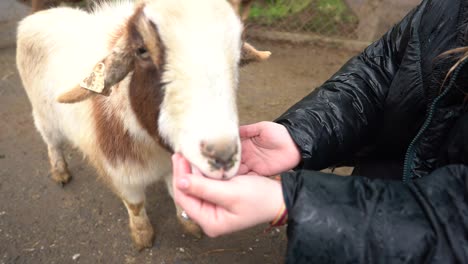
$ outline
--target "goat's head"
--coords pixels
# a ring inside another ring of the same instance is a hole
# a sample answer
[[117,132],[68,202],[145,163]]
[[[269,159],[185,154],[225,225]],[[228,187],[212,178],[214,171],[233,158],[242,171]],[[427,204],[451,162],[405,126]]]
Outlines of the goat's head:
[[[227,1],[214,0],[192,1],[173,0],[157,1],[146,0],[137,7],[122,35],[116,42],[112,51],[108,56],[97,64],[92,74],[85,79],[80,85],[59,97],[58,101],[64,103],[78,102],[100,94],[109,95],[112,86],[129,77],[130,97],[135,90],[146,90],[133,107],[144,128],[157,130],[157,135],[175,152],[180,152],[196,167],[209,177],[218,178],[232,177],[237,171],[240,161],[240,141],[238,133],[238,119],[235,99],[238,82],[238,66],[254,61],[260,61],[269,57],[270,53],[258,51],[242,40],[242,22]],[[152,102],[151,109],[142,109],[137,105]]]

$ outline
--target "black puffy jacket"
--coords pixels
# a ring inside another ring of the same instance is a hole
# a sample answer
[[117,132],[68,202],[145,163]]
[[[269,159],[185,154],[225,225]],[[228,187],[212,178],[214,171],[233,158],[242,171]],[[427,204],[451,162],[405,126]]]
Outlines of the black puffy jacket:
[[[438,56],[446,51],[459,47],[468,46],[468,0],[425,0],[381,38],[348,62],[330,79],[283,114],[276,122],[285,125],[301,152],[303,161],[296,170],[282,175],[284,197],[289,213],[287,263],[468,263],[468,115],[465,101],[468,84],[468,62],[462,62],[445,78],[460,54]],[[321,169],[340,164],[355,165],[354,177],[344,177],[316,172]]]

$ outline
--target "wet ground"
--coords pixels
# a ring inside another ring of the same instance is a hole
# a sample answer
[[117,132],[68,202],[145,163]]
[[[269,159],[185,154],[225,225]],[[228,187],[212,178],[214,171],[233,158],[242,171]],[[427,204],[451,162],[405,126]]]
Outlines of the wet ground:
[[[119,199],[102,182],[97,180],[95,171],[84,161],[78,152],[71,150],[67,156],[69,167],[74,177],[73,181],[63,188],[56,185],[48,176],[48,161],[46,147],[33,125],[30,106],[16,71],[14,48],[0,49],[0,263],[175,263],[181,264],[190,263],[282,263],[286,244],[285,228],[275,229],[265,233],[265,226],[214,239],[207,237],[197,240],[183,233],[176,219],[173,203],[163,184],[157,184],[148,189],[148,213],[157,233],[153,248],[138,253],[134,248],[129,234],[127,212]],[[342,49],[317,46],[292,46],[287,44],[257,43],[256,47],[273,51],[273,57],[267,62],[248,66],[242,70],[239,97],[240,120],[242,124],[274,119],[283,112],[294,102],[300,99],[325,80],[356,52]]]

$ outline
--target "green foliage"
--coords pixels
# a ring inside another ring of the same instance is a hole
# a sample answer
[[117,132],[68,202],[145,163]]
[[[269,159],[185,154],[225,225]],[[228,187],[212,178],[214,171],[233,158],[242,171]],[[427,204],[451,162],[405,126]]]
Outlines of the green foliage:
[[343,2],[342,0],[319,0],[317,6],[319,11],[324,13],[333,14],[340,16],[341,15],[347,11],[347,7],[346,6]]
[[301,11],[307,7],[313,0],[298,0],[294,1],[282,0],[267,0],[262,3],[255,3],[252,7],[250,13],[250,17],[254,20],[261,19],[268,23],[272,23],[278,20],[289,16]]
[[270,26],[276,26],[281,25],[282,28],[288,30],[296,30],[317,32],[332,35],[339,34],[344,31],[348,31],[358,23],[357,18],[354,17],[342,0],[265,0],[255,2],[251,9],[250,18],[254,23]]

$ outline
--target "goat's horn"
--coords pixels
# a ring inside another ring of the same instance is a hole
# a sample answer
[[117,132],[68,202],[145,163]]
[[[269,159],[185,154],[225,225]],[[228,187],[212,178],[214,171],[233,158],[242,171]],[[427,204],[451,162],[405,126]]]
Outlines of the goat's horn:
[[228,0],[228,1],[232,6],[235,12],[238,14],[242,21],[245,21],[248,17],[251,5],[253,1],[254,0]]

